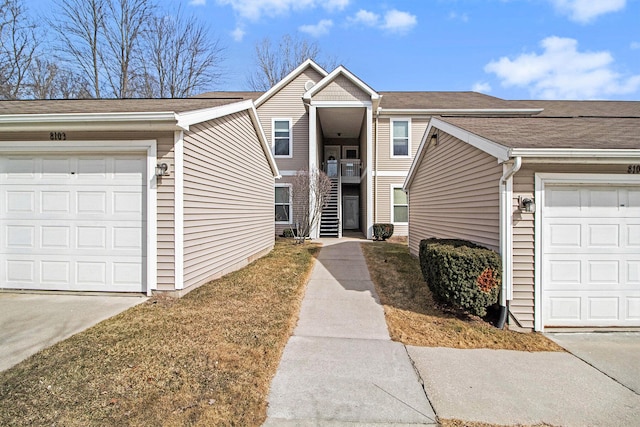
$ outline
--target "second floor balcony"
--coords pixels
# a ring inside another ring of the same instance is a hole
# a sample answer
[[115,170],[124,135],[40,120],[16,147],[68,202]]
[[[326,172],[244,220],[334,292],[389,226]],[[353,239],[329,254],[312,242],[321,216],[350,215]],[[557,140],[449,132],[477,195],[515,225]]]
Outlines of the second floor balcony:
[[360,159],[343,159],[341,160],[328,160],[325,169],[325,171],[330,178],[337,178],[339,173],[342,183],[358,183],[360,182],[363,169],[362,164]]

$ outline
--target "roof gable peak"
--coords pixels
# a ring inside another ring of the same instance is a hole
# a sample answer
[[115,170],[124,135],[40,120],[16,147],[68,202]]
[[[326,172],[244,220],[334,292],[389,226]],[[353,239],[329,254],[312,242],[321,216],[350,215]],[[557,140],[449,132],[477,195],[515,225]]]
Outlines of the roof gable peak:
[[308,68],[312,68],[313,69],[324,77],[328,75],[327,71],[311,59],[307,59],[295,69],[286,76],[256,100],[255,104],[257,108],[269,99],[297,77]]
[[372,88],[342,65],[340,65],[327,75],[319,82],[305,92],[302,99],[309,100],[316,94],[323,89],[329,84],[334,81],[340,76],[344,76],[346,78],[370,96],[372,100],[379,100],[381,96]]

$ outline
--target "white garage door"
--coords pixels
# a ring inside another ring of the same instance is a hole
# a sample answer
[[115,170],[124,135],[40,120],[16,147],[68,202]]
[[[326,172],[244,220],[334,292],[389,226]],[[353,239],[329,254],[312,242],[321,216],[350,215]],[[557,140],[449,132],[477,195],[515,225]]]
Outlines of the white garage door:
[[3,155],[0,159],[0,279],[0,288],[56,290],[109,291],[142,292],[146,260],[144,244],[146,240],[145,205],[145,158],[141,155]]
[[542,275],[543,321],[545,326],[640,326],[640,186],[572,186],[548,185],[545,189],[542,229],[543,246]]

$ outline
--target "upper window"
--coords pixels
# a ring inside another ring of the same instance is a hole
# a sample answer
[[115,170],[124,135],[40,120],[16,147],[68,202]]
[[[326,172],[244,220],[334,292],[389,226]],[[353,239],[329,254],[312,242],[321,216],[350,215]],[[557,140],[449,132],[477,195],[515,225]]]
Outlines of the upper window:
[[393,199],[392,214],[393,215],[392,222],[395,223],[408,223],[408,202],[407,195],[401,187],[392,187],[392,195]]
[[391,157],[408,157],[410,152],[410,121],[406,119],[401,120],[392,120],[391,124],[392,128],[392,146]]
[[291,223],[292,217],[291,206],[292,208],[291,197],[291,187],[287,185],[281,185],[275,187],[275,221],[279,223]]
[[292,138],[291,119],[273,119],[273,144],[274,156],[287,157],[292,157]]

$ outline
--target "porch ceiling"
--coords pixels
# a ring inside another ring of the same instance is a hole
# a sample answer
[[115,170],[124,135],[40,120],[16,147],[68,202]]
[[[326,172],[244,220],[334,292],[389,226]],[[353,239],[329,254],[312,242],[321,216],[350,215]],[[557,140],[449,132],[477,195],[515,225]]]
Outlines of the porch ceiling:
[[317,108],[318,115],[323,134],[325,138],[359,138],[366,109],[355,107],[333,107],[331,108]]

